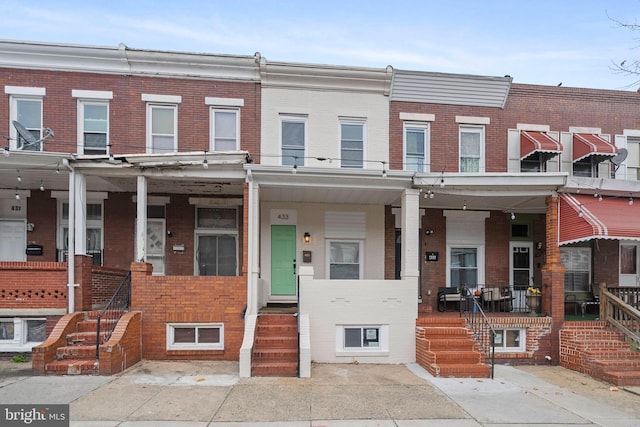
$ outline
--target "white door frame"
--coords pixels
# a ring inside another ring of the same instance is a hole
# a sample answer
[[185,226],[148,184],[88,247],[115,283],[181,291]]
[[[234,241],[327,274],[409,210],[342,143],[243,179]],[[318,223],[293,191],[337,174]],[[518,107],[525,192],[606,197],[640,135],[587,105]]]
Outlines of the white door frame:
[[[640,287],[640,242],[627,240],[621,240],[619,243],[619,286]],[[636,257],[635,262],[636,274],[622,274],[622,255],[621,251],[623,245],[636,247]]]

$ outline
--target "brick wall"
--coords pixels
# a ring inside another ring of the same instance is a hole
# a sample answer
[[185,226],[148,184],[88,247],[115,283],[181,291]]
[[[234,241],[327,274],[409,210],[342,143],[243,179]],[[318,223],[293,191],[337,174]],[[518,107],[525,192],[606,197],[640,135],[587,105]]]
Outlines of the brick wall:
[[27,233],[27,244],[37,244],[43,246],[43,256],[28,256],[26,261],[40,261],[53,262],[57,261],[56,232],[56,211],[57,213],[56,199],[51,199],[51,192],[47,190],[43,191],[33,190],[30,197],[27,200],[27,222],[35,224],[33,231]]
[[67,264],[55,262],[0,262],[0,308],[9,309],[67,309]]
[[91,301],[92,308],[97,307],[103,307],[110,299],[114,294],[118,287],[126,276],[128,272],[127,270],[115,269],[104,267],[92,266],[91,273],[91,286],[92,290]]
[[100,375],[112,375],[121,372],[137,363],[142,359],[141,332],[141,313],[137,312],[126,312],[120,319],[110,338],[105,344],[100,346],[99,361],[99,371]]
[[[508,353],[496,351],[495,358],[496,363],[511,363],[534,364],[548,363],[544,357],[549,356],[554,357],[552,351],[552,319],[548,317],[491,317],[490,322],[494,329],[524,329],[526,338],[525,348],[523,352],[510,352]],[[554,361],[554,365],[558,363],[557,357]]]

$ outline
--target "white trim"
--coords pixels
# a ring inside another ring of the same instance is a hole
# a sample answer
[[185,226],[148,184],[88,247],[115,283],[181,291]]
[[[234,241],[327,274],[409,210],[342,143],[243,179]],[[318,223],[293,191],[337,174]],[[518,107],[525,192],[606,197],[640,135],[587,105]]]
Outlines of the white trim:
[[422,170],[415,171],[419,173],[426,173],[431,172],[430,163],[430,123],[426,122],[415,122],[405,121],[403,124],[403,170],[408,170],[407,153],[407,128],[419,129],[423,131],[424,135],[424,141],[423,151],[424,149],[422,160],[423,161]]
[[623,135],[629,137],[640,137],[640,130],[636,129],[624,129],[623,131]]
[[283,159],[284,161],[282,138],[283,137],[282,133],[283,123],[301,123],[304,125],[304,129],[302,151],[303,151],[302,158],[302,166],[306,166],[306,157],[308,146],[308,115],[304,114],[291,114],[279,113],[279,137],[278,142],[279,142],[280,164],[284,165]]
[[[0,189],[0,199],[13,199],[15,198],[16,190],[6,189]],[[31,197],[31,190],[17,190],[18,195],[22,198],[26,198]]]
[[38,87],[9,86],[4,86],[5,94],[13,95],[30,96],[46,96],[46,88]]
[[569,127],[569,132],[572,133],[596,134],[600,136],[601,132],[601,128],[589,127]]
[[4,308],[0,310],[0,317],[17,317],[46,316],[50,316],[63,315],[67,313],[67,309],[47,309],[43,308],[39,309],[10,309]]
[[[326,264],[326,269],[325,273],[328,280],[352,280],[343,278],[333,279],[331,277],[331,267],[332,263],[331,256],[331,247],[333,243],[358,244],[358,267],[359,267],[357,280],[361,280],[364,276],[364,258],[365,260],[364,251],[364,240],[357,239],[339,238],[326,238],[326,243],[325,256],[327,261]],[[346,264],[345,262],[340,264]]]
[[193,197],[189,197],[188,202],[191,205],[207,207],[208,206],[241,206],[244,201],[240,198],[213,198]]
[[416,121],[431,122],[435,121],[435,114],[408,113],[404,112],[400,112],[399,115],[400,120],[407,121]]
[[105,136],[106,134],[105,147],[105,154],[109,154],[110,150],[110,144],[109,140],[110,136],[110,103],[105,99],[96,98],[92,99],[83,98],[78,98],[77,103],[77,146],[76,148],[78,153],[85,153],[86,148],[84,139],[85,129],[85,108],[83,107],[90,105],[106,107],[106,129]]
[[[210,106],[210,132],[209,151],[213,152],[236,151],[240,149],[240,110],[236,107],[228,108],[230,107]],[[231,113],[232,111],[235,115],[235,134],[234,147],[230,150],[219,150],[216,146],[216,136],[215,117],[216,113]]]
[[490,124],[490,118],[486,117],[464,116],[456,116],[455,119],[456,123],[465,124],[488,125]]
[[[496,332],[501,331],[500,339],[504,338],[507,331],[513,331],[511,330],[519,331],[518,341],[519,345],[518,347],[504,347],[504,342],[498,346],[497,340],[496,342],[495,351],[502,353],[520,353],[526,351],[526,328],[522,328],[494,327]],[[499,338],[496,336],[496,340]]]
[[[224,323],[177,323],[173,322],[166,324],[166,350],[174,351],[177,350],[224,350]],[[197,328],[201,327],[208,328],[218,328],[220,332],[220,339],[219,343],[208,343],[204,344],[192,343],[181,343],[177,344],[173,343],[174,333],[173,333],[176,327],[193,328]]]
[[241,98],[231,98],[209,97],[205,97],[205,105],[215,106],[238,107],[243,107],[245,99]]
[[147,94],[143,93],[141,96],[141,100],[148,102],[168,103],[171,104],[178,104],[182,102],[182,97],[178,95],[173,95],[151,94]]
[[113,99],[113,91],[104,91],[86,90],[82,90],[72,89],[72,97],[77,98],[89,99],[96,100],[109,100]]
[[[336,356],[389,356],[389,325],[373,324],[368,324],[364,325],[360,324],[354,325],[344,324],[336,325],[336,339],[335,346]],[[346,328],[357,328],[362,330],[367,329],[378,329],[378,347],[344,347],[344,333]]]
[[531,131],[544,132],[548,132],[550,131],[550,127],[549,125],[527,124],[517,123],[516,128],[517,130],[522,131]]

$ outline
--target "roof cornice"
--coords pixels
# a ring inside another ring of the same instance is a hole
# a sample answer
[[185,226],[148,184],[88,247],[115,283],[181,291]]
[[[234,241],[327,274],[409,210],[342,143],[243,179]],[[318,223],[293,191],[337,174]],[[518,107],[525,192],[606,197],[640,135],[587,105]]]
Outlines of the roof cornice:
[[260,64],[261,83],[263,87],[295,89],[324,90],[329,90],[389,95],[393,69],[390,65],[385,68],[371,68],[338,66],[314,64],[275,62],[270,62],[261,57]]

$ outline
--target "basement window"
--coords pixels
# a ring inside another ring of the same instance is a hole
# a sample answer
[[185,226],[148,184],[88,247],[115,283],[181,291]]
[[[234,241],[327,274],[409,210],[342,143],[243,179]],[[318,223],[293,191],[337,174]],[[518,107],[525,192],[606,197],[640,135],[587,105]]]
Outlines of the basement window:
[[193,324],[175,323],[173,324],[167,324],[167,350],[224,350],[224,326],[220,323],[203,323]]
[[337,355],[388,355],[388,325],[338,325],[336,329],[336,347]]
[[525,351],[526,338],[525,329],[496,329],[495,346],[495,350],[501,352],[521,352]]
[[46,320],[39,318],[22,318],[17,317],[13,318],[0,318],[0,351],[31,351],[32,347],[41,343],[46,340]]

